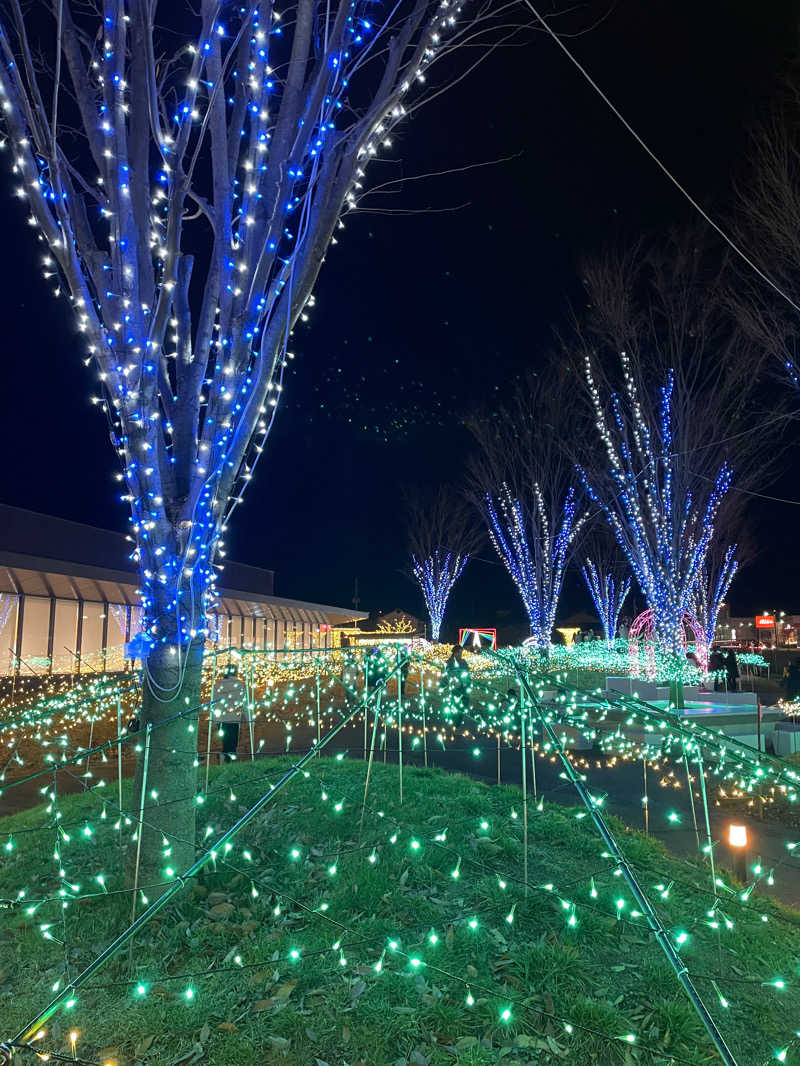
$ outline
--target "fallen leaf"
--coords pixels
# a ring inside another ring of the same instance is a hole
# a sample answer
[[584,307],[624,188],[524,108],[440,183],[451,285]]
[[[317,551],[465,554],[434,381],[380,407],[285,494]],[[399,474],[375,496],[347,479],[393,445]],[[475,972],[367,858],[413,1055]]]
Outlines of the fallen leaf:
[[286,1038],[275,1036],[269,1036],[268,1039],[270,1044],[273,1049],[281,1051],[288,1051],[290,1047],[291,1041]]
[[220,1023],[217,1027],[218,1030],[228,1032],[235,1033],[239,1031],[237,1026],[233,1022],[225,1021]]
[[284,1002],[288,1000],[298,981],[294,980],[286,982],[279,987],[274,994],[275,999],[280,1002]]
[[271,1010],[275,1004],[275,1000],[271,998],[256,1001],[253,1006],[253,1009],[257,1012],[261,1012]]
[[153,1043],[155,1038],[154,1035],[144,1037],[135,1047],[134,1052],[135,1057],[140,1060]]

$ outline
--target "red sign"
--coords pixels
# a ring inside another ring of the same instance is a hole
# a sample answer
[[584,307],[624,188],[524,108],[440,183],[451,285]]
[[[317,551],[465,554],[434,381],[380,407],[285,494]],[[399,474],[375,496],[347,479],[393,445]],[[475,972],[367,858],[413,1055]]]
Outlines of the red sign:
[[758,615],[755,619],[755,624],[756,628],[775,628],[775,617],[771,615]]

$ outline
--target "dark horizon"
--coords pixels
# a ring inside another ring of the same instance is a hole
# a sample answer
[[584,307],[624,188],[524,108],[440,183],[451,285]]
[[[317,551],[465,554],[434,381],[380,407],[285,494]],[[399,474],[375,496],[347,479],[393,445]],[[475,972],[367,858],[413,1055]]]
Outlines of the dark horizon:
[[[376,163],[369,183],[469,166],[473,169],[408,184],[398,193],[372,199],[373,205],[414,214],[352,214],[323,268],[309,324],[297,330],[291,346],[296,355],[266,452],[232,524],[227,546],[230,559],[275,570],[277,594],[350,606],[357,576],[362,609],[401,607],[421,615],[421,596],[401,572],[405,556],[401,491],[403,486],[461,480],[469,441],[459,416],[502,395],[526,368],[541,366],[553,332],[581,300],[580,263],[605,247],[695,224],[697,217],[544,33],[528,44],[494,53],[479,70],[420,112],[395,139],[394,162]],[[731,178],[745,151],[748,122],[770,96],[797,43],[796,6],[781,1],[766,13],[742,2],[695,5],[622,1],[611,9],[591,3],[558,23],[569,34],[601,22],[567,42],[628,118],[700,201],[719,216],[730,202]],[[4,214],[7,246],[0,297],[6,402],[0,437],[7,464],[0,499],[9,504],[125,532],[128,514],[117,496],[115,459],[102,415],[88,401],[96,391],[67,302],[54,299],[38,268],[42,250],[16,201]],[[800,608],[800,562],[796,557],[792,504],[759,499],[750,506],[747,520],[758,554],[735,581],[730,598],[734,615]],[[489,625],[523,618],[515,588],[487,544],[457,586],[448,615],[448,625]],[[758,491],[793,501],[792,464],[798,443],[795,429],[780,469]],[[590,605],[580,579],[572,572],[564,589],[562,616]],[[11,175],[4,169],[1,188],[11,194]]]

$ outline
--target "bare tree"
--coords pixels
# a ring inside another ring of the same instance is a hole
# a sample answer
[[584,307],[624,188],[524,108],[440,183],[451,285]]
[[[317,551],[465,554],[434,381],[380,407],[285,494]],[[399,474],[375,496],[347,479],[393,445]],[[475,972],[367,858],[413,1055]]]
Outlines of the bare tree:
[[727,276],[731,291],[730,310],[744,333],[773,358],[773,368],[783,381],[789,380],[796,388],[800,388],[800,207],[800,65],[796,62],[780,83],[770,106],[751,127],[746,162],[735,177],[735,209],[731,214],[729,225],[737,241],[752,262],[777,288],[737,258],[732,258]]
[[438,641],[448,601],[454,586],[481,540],[480,532],[476,529],[474,515],[463,496],[447,485],[442,485],[430,494],[408,494],[407,501],[409,539],[411,554],[410,575],[420,587],[428,613],[432,640]]
[[535,643],[543,649],[549,648],[565,570],[581,525],[573,465],[565,444],[579,429],[575,402],[576,389],[571,376],[563,367],[551,366],[540,376],[531,373],[515,392],[507,405],[466,421],[479,446],[479,455],[470,463],[476,484],[475,501],[484,517],[492,544],[520,593]]
[[[485,0],[465,12],[457,0],[407,0],[380,11],[366,4],[292,0],[279,13],[267,4],[222,5],[221,0],[106,0],[96,5],[77,0],[37,0],[23,11],[21,0],[0,0],[0,91],[3,121],[21,197],[44,250],[45,275],[66,291],[76,313],[88,360],[97,367],[113,442],[121,460],[149,646],[144,662],[143,725],[159,727],[151,749],[144,801],[143,866],[158,879],[166,866],[181,872],[194,854],[195,774],[184,712],[199,703],[203,648],[226,525],[263,449],[282,389],[291,332],[305,307],[343,211],[356,204],[370,159],[383,153],[396,126],[421,103],[432,63],[462,45],[473,47],[471,67],[518,29]],[[448,81],[465,74],[450,65]]]

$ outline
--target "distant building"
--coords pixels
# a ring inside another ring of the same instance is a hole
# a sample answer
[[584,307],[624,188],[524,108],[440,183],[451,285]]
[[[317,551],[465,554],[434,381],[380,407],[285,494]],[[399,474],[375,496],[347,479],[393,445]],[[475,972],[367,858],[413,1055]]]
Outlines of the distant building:
[[[129,557],[132,543],[121,534],[0,504],[0,674],[76,673],[124,668],[123,648],[141,629],[137,571]],[[335,641],[334,626],[367,618],[365,612],[274,596],[274,571],[226,561],[219,593],[219,603],[210,618],[214,644],[223,647],[269,649],[331,647]]]
[[[780,612],[756,616],[730,616],[728,605],[722,604],[715,629],[715,638],[718,642],[747,644],[753,642],[780,646],[797,647],[800,642],[800,615]],[[773,625],[765,624],[770,618],[774,621]],[[763,624],[756,625],[757,620]]]
[[336,628],[344,643],[353,646],[400,641],[414,637],[423,637],[427,634],[425,622],[398,608],[386,613],[377,611],[365,616],[355,625],[342,625]]

